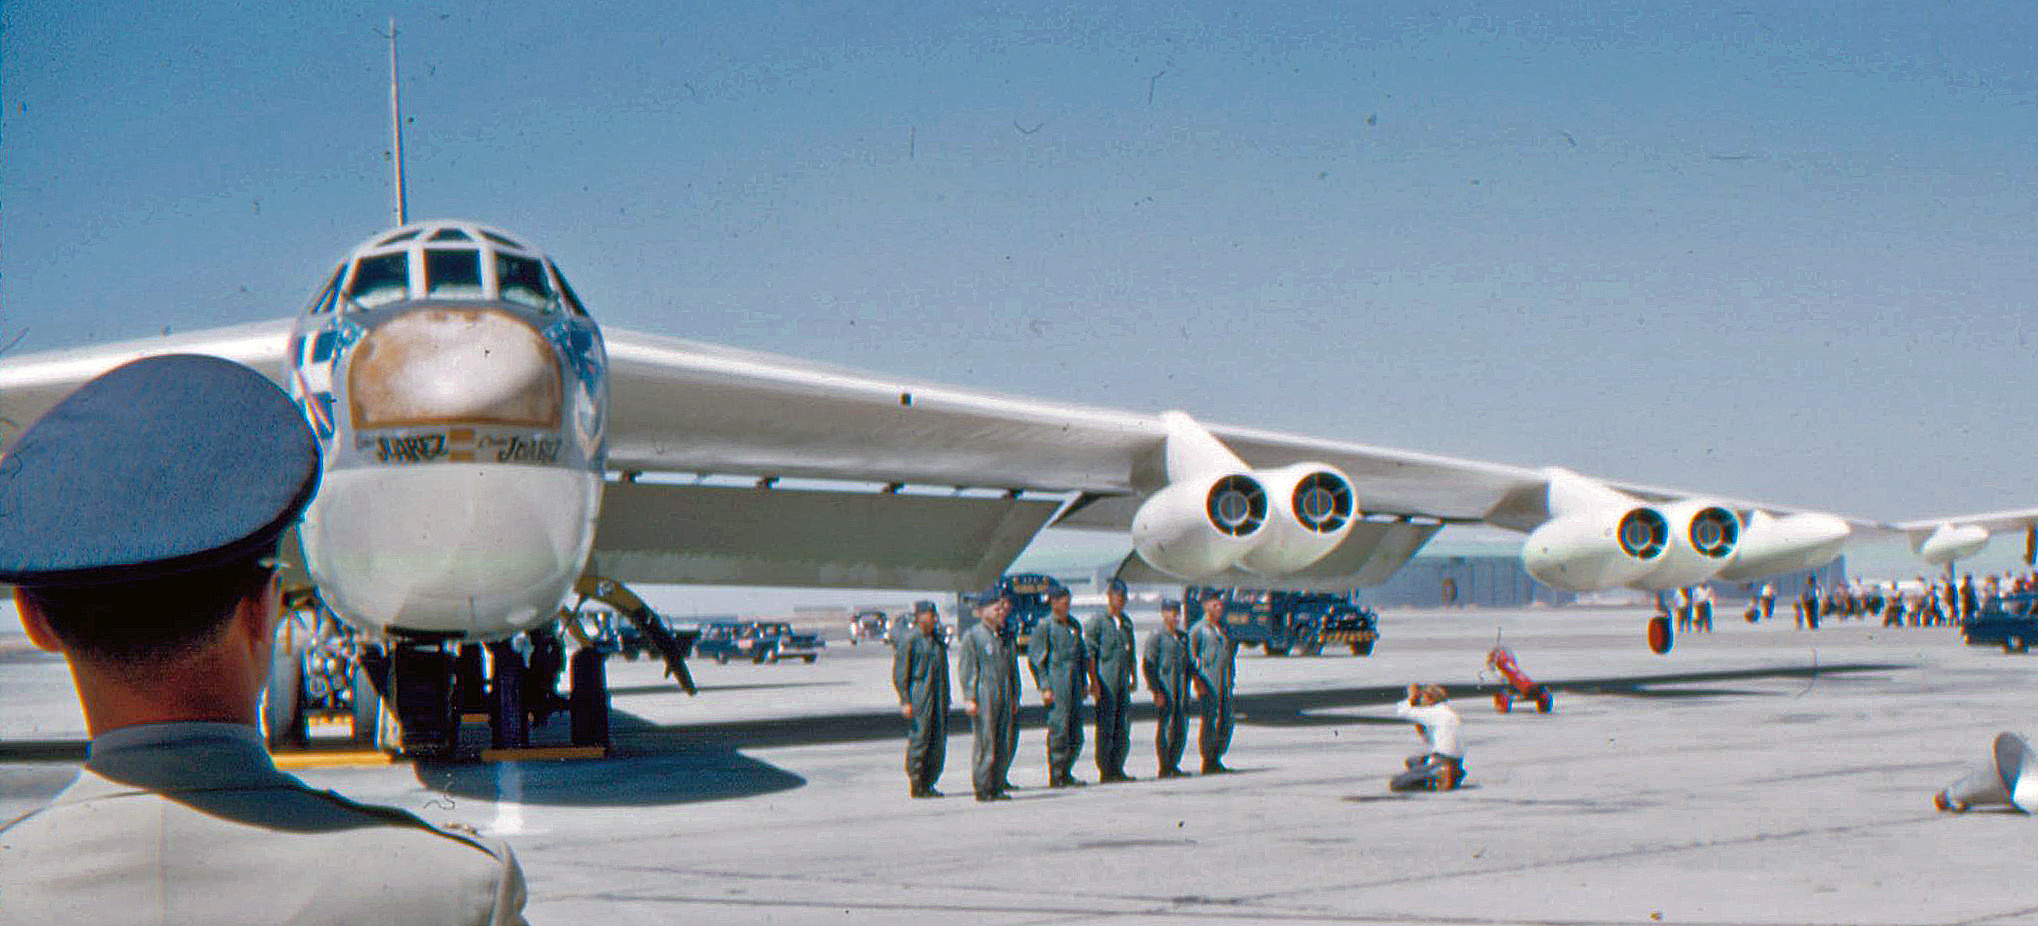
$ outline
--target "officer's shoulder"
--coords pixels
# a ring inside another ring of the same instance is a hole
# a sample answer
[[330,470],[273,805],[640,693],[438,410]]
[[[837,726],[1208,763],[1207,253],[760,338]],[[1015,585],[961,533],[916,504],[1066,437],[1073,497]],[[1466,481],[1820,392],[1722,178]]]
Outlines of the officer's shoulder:
[[507,845],[482,838],[477,831],[458,825],[437,825],[401,808],[355,801],[332,791],[307,790],[309,794],[338,808],[389,826],[412,829],[420,834],[438,838],[450,845],[464,846],[501,861],[508,853]]

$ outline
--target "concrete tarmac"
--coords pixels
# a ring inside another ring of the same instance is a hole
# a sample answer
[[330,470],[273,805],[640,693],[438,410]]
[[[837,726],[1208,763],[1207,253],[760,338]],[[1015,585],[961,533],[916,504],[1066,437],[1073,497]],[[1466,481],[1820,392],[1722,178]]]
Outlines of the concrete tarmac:
[[[957,713],[941,800],[907,798],[902,733],[883,646],[833,643],[817,665],[696,664],[702,694],[688,699],[649,662],[612,662],[618,748],[610,760],[486,765],[411,764],[301,770],[308,783],[501,835],[514,844],[529,876],[533,922],[980,923],[1295,922],[1457,924],[2038,924],[2038,822],[2013,812],[1934,813],[1931,795],[1983,760],[1998,730],[2031,733],[2038,657],[1961,646],[1951,631],[1829,622],[1816,632],[1722,620],[1716,633],[1683,635],[1667,657],[1647,653],[1638,612],[1582,610],[1389,612],[1374,656],[1242,657],[1232,775],[1153,781],[1151,702],[1136,700],[1130,783],[1048,791],[1037,697],[1028,691],[1012,802],[980,805],[968,797],[968,726]],[[30,810],[62,786],[83,753],[83,729],[61,663],[24,649],[18,630],[0,637],[0,819]],[[1464,719],[1468,787],[1447,794],[1391,795],[1385,783],[1420,742],[1391,712],[1404,684],[1441,681]],[[1496,713],[1479,674],[1497,635],[1527,672],[1556,689],[1554,713]],[[1087,749],[1076,771],[1096,781]]]

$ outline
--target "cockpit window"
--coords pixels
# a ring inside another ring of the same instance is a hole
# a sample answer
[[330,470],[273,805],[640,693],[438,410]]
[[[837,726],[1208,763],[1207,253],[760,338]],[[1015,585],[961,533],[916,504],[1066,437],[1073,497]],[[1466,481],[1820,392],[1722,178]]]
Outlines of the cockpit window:
[[320,314],[332,310],[336,301],[338,289],[344,267],[336,269],[331,277],[307,307],[306,314]]
[[540,309],[550,308],[551,300],[543,269],[539,262],[530,258],[500,253],[495,256],[500,297],[505,301],[517,303]]
[[443,228],[430,236],[429,241],[472,241],[472,237],[458,228]]
[[408,257],[407,252],[363,257],[357,261],[353,278],[349,285],[347,293],[349,299],[363,307],[373,307],[408,298]]
[[586,317],[587,313],[577,295],[557,268],[553,263],[551,270],[557,282],[560,293],[570,310],[577,315]]
[[387,236],[378,242],[378,246],[385,246],[414,238],[420,231],[420,229],[409,229],[411,230],[400,231]]
[[496,233],[483,230],[482,234],[489,240],[503,246],[525,251],[526,246],[518,242]]
[[427,282],[426,295],[436,297],[461,298],[481,298],[484,294],[481,273],[479,252],[471,250],[425,250]]

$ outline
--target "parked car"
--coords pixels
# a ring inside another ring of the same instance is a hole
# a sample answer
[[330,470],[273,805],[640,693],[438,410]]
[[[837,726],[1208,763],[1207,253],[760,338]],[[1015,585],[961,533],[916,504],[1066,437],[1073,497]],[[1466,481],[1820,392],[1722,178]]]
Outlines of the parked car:
[[694,645],[694,651],[697,656],[712,659],[718,663],[725,664],[735,658],[750,658],[749,650],[754,644],[754,632],[755,622],[713,621],[700,623],[699,634]]
[[[754,624],[755,634],[748,653],[754,662],[761,663],[797,658],[812,664],[826,644],[817,635],[797,632],[789,623],[775,622]],[[739,648],[743,641],[739,637]]]
[[851,617],[849,627],[849,640],[853,646],[866,639],[877,640],[886,640],[888,628],[885,611],[878,609],[864,609],[858,611]]

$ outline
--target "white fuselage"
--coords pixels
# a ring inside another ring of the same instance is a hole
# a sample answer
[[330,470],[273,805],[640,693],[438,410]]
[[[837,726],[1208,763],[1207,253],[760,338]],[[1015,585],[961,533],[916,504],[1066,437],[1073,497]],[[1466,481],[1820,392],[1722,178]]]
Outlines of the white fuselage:
[[355,250],[299,323],[292,341],[293,389],[317,431],[326,459],[323,481],[300,526],[303,554],[322,603],[341,619],[373,636],[466,641],[499,639],[549,622],[587,562],[602,493],[607,365],[598,330],[548,259],[500,232],[466,223],[432,222],[393,229]]

